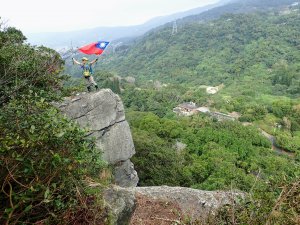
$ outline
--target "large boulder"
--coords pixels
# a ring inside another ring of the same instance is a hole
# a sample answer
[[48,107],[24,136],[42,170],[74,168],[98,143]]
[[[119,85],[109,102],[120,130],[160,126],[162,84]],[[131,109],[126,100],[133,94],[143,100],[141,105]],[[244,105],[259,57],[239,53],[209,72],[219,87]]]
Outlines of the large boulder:
[[[139,187],[123,188],[115,186],[104,191],[104,198],[107,205],[111,210],[113,218],[112,220],[112,224],[137,224],[133,221],[143,220],[144,224],[159,224],[159,218],[163,218],[170,221],[172,220],[177,221],[184,217],[189,217],[191,222],[197,221],[204,225],[209,216],[213,216],[221,206],[237,204],[238,200],[245,197],[245,193],[234,191],[230,192],[222,191],[205,191],[182,187],[170,187],[166,186],[148,187]],[[177,218],[179,219],[174,219],[174,216],[169,213],[175,210],[178,213]]]
[[125,119],[124,107],[119,96],[115,94],[109,89],[105,89],[92,93],[82,93],[75,96],[66,98],[63,102],[57,105],[60,110],[67,116],[78,123],[82,128],[88,128],[88,135],[95,138],[97,147],[102,150],[102,158],[114,167],[115,183],[118,185],[125,187],[129,187],[136,186],[138,182],[138,177],[133,165],[129,159],[135,154],[135,150],[130,129],[128,123]]

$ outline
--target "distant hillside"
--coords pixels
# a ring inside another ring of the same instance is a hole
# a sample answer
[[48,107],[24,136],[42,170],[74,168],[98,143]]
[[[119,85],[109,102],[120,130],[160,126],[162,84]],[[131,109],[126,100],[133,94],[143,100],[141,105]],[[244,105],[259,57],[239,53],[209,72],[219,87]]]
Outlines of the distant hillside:
[[94,41],[99,39],[99,38],[112,41],[118,39],[129,37],[134,37],[142,35],[148,31],[154,28],[175,20],[186,17],[186,16],[195,15],[221,5],[226,4],[229,0],[221,0],[220,2],[206,6],[197,8],[190,10],[173,14],[167,16],[163,16],[152,19],[145,23],[140,25],[132,26],[108,27],[98,27],[91,29],[80,30],[68,32],[57,32],[41,33],[27,34],[28,40],[30,43],[38,45],[43,45],[54,48],[59,48],[69,46],[69,48],[72,40],[74,46],[80,46],[86,43]]
[[102,68],[113,70],[123,76],[134,76],[142,80],[158,79],[164,82],[179,83],[184,83],[215,85],[222,83],[229,84],[235,80],[250,76],[255,83],[255,76],[261,75],[261,79],[278,86],[278,88],[287,90],[291,93],[299,93],[299,86],[300,76],[299,72],[300,48],[300,19],[299,6],[286,8],[282,11],[254,14],[248,14],[226,15],[217,20],[208,23],[190,22],[181,24],[178,29],[178,33],[172,36],[170,27],[156,30],[148,33],[133,44],[119,49],[116,54],[110,56],[98,65]]
[[218,18],[223,15],[227,13],[243,13],[260,12],[277,9],[283,9],[284,7],[292,5],[292,4],[297,2],[297,0],[233,0],[224,5],[216,7],[212,9],[197,15],[192,15],[187,17],[182,20],[182,22],[194,21],[198,20],[202,21],[214,19]]

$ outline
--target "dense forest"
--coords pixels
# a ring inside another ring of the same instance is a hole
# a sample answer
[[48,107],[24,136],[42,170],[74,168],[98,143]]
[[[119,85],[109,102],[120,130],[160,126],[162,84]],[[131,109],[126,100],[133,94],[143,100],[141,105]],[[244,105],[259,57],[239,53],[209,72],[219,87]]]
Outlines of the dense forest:
[[[163,28],[149,33],[128,48],[120,49],[118,53],[103,62],[99,67],[104,67],[116,72],[121,76],[133,76],[143,81],[153,79],[157,79],[163,82],[172,83],[187,83],[193,85],[209,85],[230,84],[235,81],[244,82],[251,78],[256,81],[258,77],[267,86],[269,91],[280,93],[279,87],[283,94],[299,94],[299,73],[298,69],[299,55],[300,15],[298,9],[286,9],[292,11],[286,15],[273,15],[275,13],[226,15],[217,20],[207,23],[191,22],[183,24],[178,28],[178,33],[172,36],[170,27]],[[280,77],[284,69],[287,75],[284,79]]]

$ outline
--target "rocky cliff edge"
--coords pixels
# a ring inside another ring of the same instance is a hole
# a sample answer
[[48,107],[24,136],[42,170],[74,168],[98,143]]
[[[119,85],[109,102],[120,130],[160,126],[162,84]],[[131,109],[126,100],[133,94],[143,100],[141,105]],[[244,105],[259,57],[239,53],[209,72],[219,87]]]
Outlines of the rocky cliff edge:
[[113,218],[112,224],[124,225],[126,224],[133,225],[142,224],[146,225],[171,224],[205,224],[209,218],[214,217],[220,207],[227,205],[235,205],[246,196],[242,192],[234,191],[205,191],[182,187],[157,186],[155,187],[141,187],[123,188],[115,186],[106,190],[104,193],[104,197],[111,210],[114,220]]
[[103,159],[113,166],[114,170],[115,183],[120,186],[125,187],[133,187],[137,185],[138,181],[138,176],[130,159],[135,154],[135,150],[129,126],[125,118],[124,108],[121,100],[119,96],[115,94],[109,89],[104,89],[94,93],[82,93],[72,97],[65,98],[63,102],[57,105],[57,106],[66,116],[75,121],[83,128],[88,128],[89,131],[88,136],[95,137],[97,147],[102,150],[103,154],[102,155]]

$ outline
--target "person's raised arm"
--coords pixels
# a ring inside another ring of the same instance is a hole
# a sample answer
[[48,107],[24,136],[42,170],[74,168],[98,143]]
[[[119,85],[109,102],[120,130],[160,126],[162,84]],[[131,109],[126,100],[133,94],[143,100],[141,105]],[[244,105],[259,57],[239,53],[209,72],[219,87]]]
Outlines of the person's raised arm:
[[98,61],[98,58],[97,58],[89,63],[91,64],[89,65],[92,65]]
[[83,64],[79,62],[74,58],[72,58],[73,62],[79,65],[81,65]]

